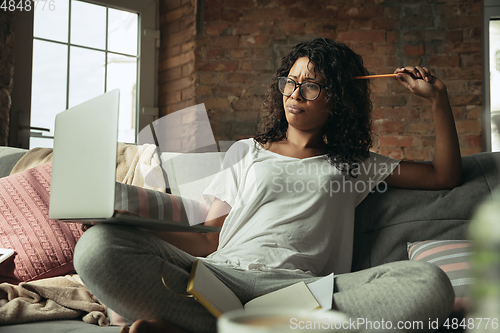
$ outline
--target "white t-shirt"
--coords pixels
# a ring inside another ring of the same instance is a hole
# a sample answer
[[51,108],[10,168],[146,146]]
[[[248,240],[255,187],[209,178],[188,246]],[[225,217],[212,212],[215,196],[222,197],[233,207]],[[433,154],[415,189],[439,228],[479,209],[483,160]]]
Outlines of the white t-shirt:
[[300,270],[315,276],[323,276],[333,272],[337,274],[349,272],[351,267],[353,240],[355,207],[373,190],[386,191],[387,185],[382,182],[397,166],[399,161],[374,153],[359,165],[352,177],[346,176],[328,161],[325,155],[301,159],[281,155],[265,149],[252,139],[237,141],[226,153],[221,170],[203,194],[208,204],[212,203],[215,197],[228,203],[232,208],[223,225],[220,233],[218,249],[205,259],[214,263],[227,265],[240,269],[279,270]]

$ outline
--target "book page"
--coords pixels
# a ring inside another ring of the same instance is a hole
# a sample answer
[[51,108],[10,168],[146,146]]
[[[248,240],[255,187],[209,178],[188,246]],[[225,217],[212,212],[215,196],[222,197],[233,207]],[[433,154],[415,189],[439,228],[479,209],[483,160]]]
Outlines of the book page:
[[308,310],[321,309],[320,305],[307,286],[303,281],[302,281],[295,284],[256,298],[248,302],[244,306],[245,309],[267,306],[276,306],[299,307]]
[[240,301],[234,293],[223,283],[205,266],[201,260],[197,260],[193,264],[191,275],[188,283],[187,292],[191,294],[215,316],[218,317],[224,312],[237,309],[242,309],[243,307]]
[[4,261],[14,254],[14,250],[12,249],[0,248],[0,263]]
[[314,282],[308,283],[306,284],[309,289],[316,299],[321,306],[323,311],[332,310],[333,297],[332,297],[334,289],[334,275],[332,272],[331,274],[320,279]]

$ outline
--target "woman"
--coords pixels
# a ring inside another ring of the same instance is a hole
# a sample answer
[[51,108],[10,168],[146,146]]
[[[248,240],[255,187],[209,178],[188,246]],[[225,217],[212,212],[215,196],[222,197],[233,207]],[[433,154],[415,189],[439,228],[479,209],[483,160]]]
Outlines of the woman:
[[369,85],[367,81],[354,78],[366,74],[361,58],[346,46],[327,39],[316,39],[298,44],[282,62],[264,104],[265,115],[262,132],[253,139],[239,141],[227,152],[222,169],[204,194],[211,206],[205,224],[222,228],[220,234],[168,233],[148,233],[125,227],[96,226],[84,233],[75,250],[75,267],[90,291],[116,312],[135,323],[129,328],[123,327],[122,332],[213,332],[216,328],[215,318],[195,300],[174,295],[165,289],[161,280],[162,274],[171,290],[185,290],[192,262],[201,256],[209,268],[245,303],[253,298],[300,281],[311,282],[332,272],[336,273],[332,307],[354,317],[390,321],[424,321],[446,318],[451,310],[454,294],[448,279],[437,266],[416,262],[396,262],[349,274],[352,254],[354,207],[383,180],[390,186],[431,189],[451,188],[461,183],[461,163],[457,136],[445,85],[425,68],[409,67],[396,69],[397,80],[414,94],[427,98],[432,104],[436,130],[435,156],[432,164],[401,162],[368,151],[371,146]]

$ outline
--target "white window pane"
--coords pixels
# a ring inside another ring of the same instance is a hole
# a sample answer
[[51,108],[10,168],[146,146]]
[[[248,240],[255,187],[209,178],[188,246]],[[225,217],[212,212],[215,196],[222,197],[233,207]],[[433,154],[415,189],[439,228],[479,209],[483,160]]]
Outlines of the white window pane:
[[104,49],[106,40],[106,7],[73,0],[71,2],[71,43],[94,48]]
[[138,18],[138,14],[109,8],[108,13],[108,50],[116,52],[134,55],[137,55],[137,44]]
[[53,135],[55,114],[66,110],[67,59],[67,46],[56,43],[34,40],[33,49],[32,95],[31,106],[31,119],[30,123],[32,127],[39,127],[51,129],[51,133],[43,132],[44,135]]
[[500,20],[492,20],[490,23],[490,29],[489,33],[490,39],[489,43],[490,47],[490,91],[491,119],[492,147],[492,151],[500,151],[500,94],[497,92],[500,92]]
[[48,39],[64,42],[68,42],[68,26],[69,0],[51,0],[43,1],[32,2],[32,6],[36,6],[36,10],[34,10],[34,37],[38,37]]
[[135,142],[136,107],[137,61],[136,57],[129,57],[112,54],[108,54],[107,91],[109,91],[117,88],[120,89],[120,102],[119,125],[119,129],[118,142]]
[[44,138],[34,137],[30,137],[30,143],[29,145],[30,149],[38,147],[49,148],[53,148],[53,139],[51,138]]
[[491,20],[490,23],[490,68],[491,82],[490,87],[491,95],[491,109],[494,111],[500,111],[500,95],[496,92],[500,91],[500,20]]
[[69,107],[72,107],[104,93],[105,63],[105,54],[104,52],[85,49],[78,47],[70,47],[70,65],[69,98]]

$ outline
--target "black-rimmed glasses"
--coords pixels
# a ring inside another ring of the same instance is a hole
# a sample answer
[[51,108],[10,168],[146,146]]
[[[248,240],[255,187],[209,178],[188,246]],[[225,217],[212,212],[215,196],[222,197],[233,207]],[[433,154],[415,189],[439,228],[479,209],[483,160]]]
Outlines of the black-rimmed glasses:
[[297,88],[298,85],[299,91],[302,97],[307,100],[312,101],[318,98],[321,92],[321,88],[326,88],[326,86],[313,82],[309,81],[305,81],[300,84],[288,77],[278,77],[278,86],[281,93],[285,96],[291,96]]

